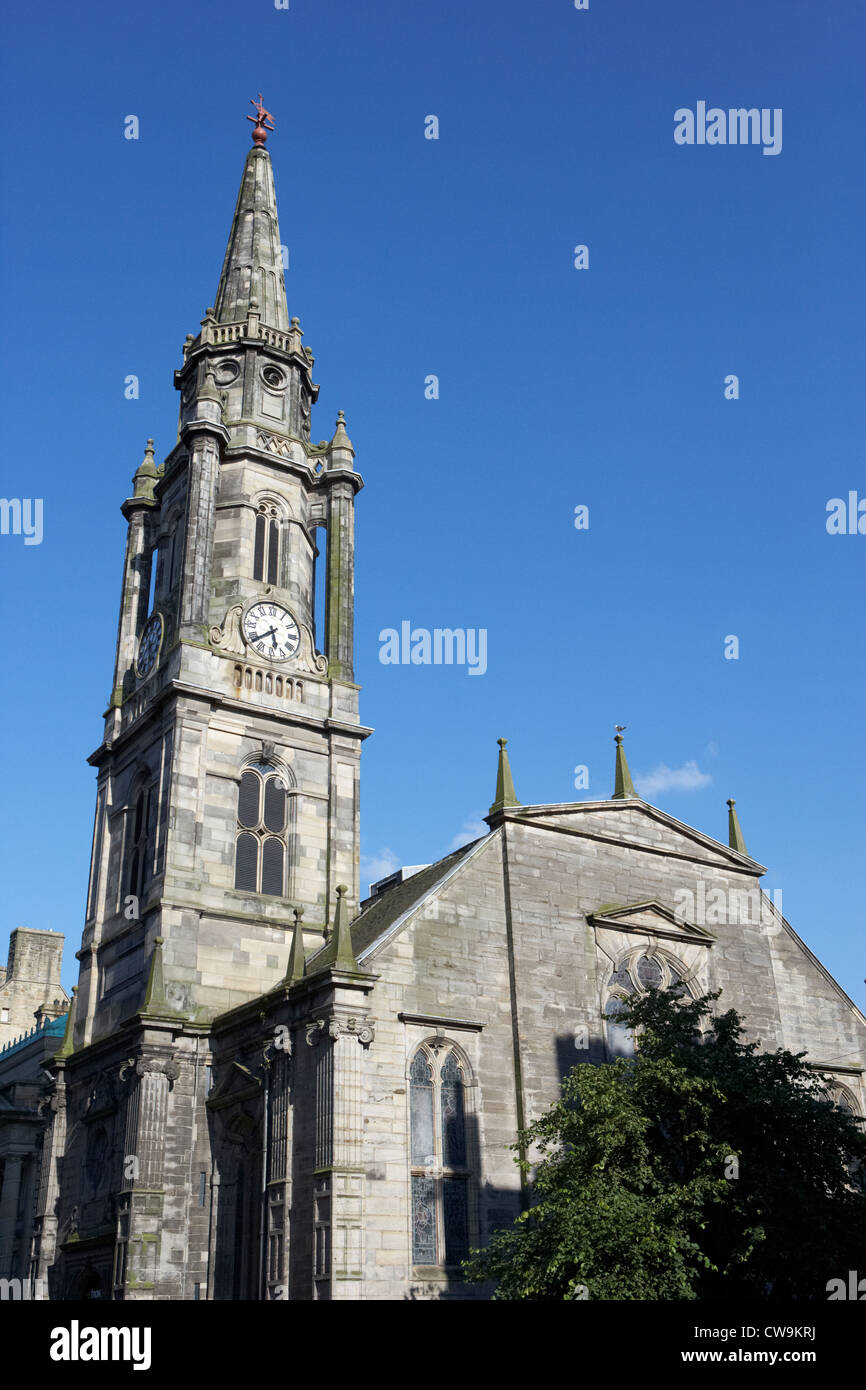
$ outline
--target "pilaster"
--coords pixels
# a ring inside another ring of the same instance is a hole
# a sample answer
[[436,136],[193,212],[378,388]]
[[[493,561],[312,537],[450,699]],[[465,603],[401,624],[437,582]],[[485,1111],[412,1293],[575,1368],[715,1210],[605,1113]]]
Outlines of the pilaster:
[[196,420],[184,427],[183,436],[190,449],[186,533],[180,609],[180,636],[199,643],[204,639],[209,614],[216,503],[220,457],[220,443],[227,444],[229,435],[225,427],[211,420]]
[[362,1077],[366,1054],[374,1039],[374,1028],[360,1000],[344,987],[335,991],[338,1000],[303,1027],[306,1044],[315,1050],[315,1148],[313,1182],[313,1298],[317,1300],[356,1300],[364,1298],[365,1240],[365,1170],[363,1159]]
[[121,1068],[120,1078],[130,1084],[126,1113],[123,1167],[124,1183],[118,1202],[117,1239],[114,1279],[115,1295],[131,1300],[171,1296],[170,1291],[160,1288],[160,1246],[165,1195],[164,1185],[166,1132],[171,1088],[179,1075],[179,1066],[166,1048],[131,1059]]

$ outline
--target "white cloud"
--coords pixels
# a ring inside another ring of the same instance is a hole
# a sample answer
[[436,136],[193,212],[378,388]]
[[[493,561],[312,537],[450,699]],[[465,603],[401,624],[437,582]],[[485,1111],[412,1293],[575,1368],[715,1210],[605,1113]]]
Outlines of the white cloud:
[[681,767],[673,769],[664,764],[660,764],[647,775],[635,777],[635,785],[641,796],[645,798],[650,797],[659,792],[670,790],[685,791],[694,791],[709,785],[713,780],[711,775],[701,772],[695,760],[688,760]]
[[362,880],[366,880],[371,884],[389,875],[401,866],[401,860],[388,848],[383,848],[376,854],[369,856],[361,856],[360,869]]
[[452,840],[448,848],[449,853],[489,833],[489,827],[482,821],[480,812],[475,812],[467,818],[458,834]]
[[719,756],[719,745],[714,741],[709,741],[706,751],[708,755],[714,758]]

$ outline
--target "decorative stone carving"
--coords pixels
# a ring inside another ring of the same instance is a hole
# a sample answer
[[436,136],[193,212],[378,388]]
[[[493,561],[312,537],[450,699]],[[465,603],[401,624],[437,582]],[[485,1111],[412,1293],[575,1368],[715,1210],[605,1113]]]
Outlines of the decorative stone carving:
[[232,654],[243,655],[245,651],[245,646],[241,632],[241,620],[244,607],[240,604],[235,604],[227,611],[222,627],[214,626],[209,629],[209,640],[211,645],[217,649]]
[[180,1075],[180,1067],[175,1059],[146,1058],[140,1057],[134,1058],[129,1058],[121,1067],[118,1074],[121,1080],[125,1080],[127,1075],[131,1070],[136,1075],[140,1077],[150,1074],[164,1074],[172,1085]]
[[[235,604],[227,611],[222,627],[214,626],[209,629],[209,642],[212,647],[228,654],[249,656],[242,629],[243,605]],[[314,651],[311,628],[299,622],[300,642],[297,651],[291,660],[274,669],[280,672],[284,666],[288,673],[298,671],[322,675],[328,672],[328,662],[326,657]],[[272,586],[268,586],[266,593],[273,592]]]
[[328,669],[328,661],[326,657],[314,651],[311,629],[303,624],[299,624],[300,638],[300,645],[298,651],[293,659],[289,664],[290,668],[317,674],[326,674]]
[[325,1034],[335,1042],[342,1036],[354,1037],[363,1047],[368,1047],[375,1038],[375,1026],[365,1018],[360,1020],[355,1017],[343,1018],[332,1017],[327,1020],[319,1019],[306,1026],[306,1039],[308,1046],[316,1045]]
[[257,447],[275,455],[289,459],[293,462],[302,464],[307,462],[306,455],[302,447],[285,438],[279,437],[263,430],[258,430],[256,438]]

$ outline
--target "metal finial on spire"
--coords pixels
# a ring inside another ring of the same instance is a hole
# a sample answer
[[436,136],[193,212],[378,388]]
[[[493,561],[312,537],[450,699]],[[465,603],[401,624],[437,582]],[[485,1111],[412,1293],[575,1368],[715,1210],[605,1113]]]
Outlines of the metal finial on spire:
[[268,132],[274,129],[272,113],[268,112],[263,105],[261,91],[257,100],[250,99],[251,104],[256,108],[256,117],[247,115],[246,119],[254,123],[254,130],[252,134],[252,140],[254,145],[261,147],[265,145]]

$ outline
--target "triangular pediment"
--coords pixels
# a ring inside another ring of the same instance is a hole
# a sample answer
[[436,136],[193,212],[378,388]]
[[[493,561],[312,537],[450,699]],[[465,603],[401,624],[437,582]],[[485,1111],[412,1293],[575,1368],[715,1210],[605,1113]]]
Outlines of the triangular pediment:
[[540,829],[640,849],[651,855],[662,855],[722,869],[761,875],[767,870],[750,856],[737,851],[642,800],[631,799],[524,806],[508,809],[500,814],[507,820]]
[[706,929],[686,919],[679,917],[666,906],[653,899],[638,903],[625,905],[603,904],[598,910],[588,915],[588,919],[593,926],[617,929],[624,932],[644,934],[665,938],[704,944],[713,943],[714,937]]
[[262,1084],[261,1079],[239,1061],[220,1064],[215,1083],[205,1102],[210,1110],[219,1110],[258,1097]]

